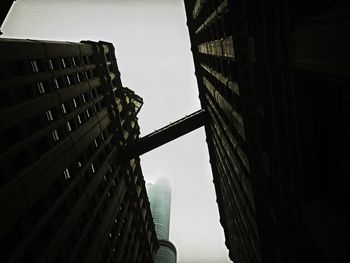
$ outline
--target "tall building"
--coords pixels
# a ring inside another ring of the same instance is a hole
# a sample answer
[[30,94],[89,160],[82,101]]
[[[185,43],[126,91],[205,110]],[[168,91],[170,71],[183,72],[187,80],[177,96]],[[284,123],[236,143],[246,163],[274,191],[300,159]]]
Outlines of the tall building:
[[221,0],[185,0],[186,11],[201,105],[207,114],[206,135],[221,221],[224,230],[230,258],[236,263],[247,262],[343,262],[349,255],[350,233],[347,224],[350,218],[349,174],[350,140],[350,103],[349,99],[350,51],[350,23],[349,1],[335,0],[308,1],[294,0],[269,1],[241,0],[235,1]]
[[0,204],[2,213],[0,235],[3,261],[92,261],[150,262],[158,246],[137,156],[205,124],[205,128],[219,210],[230,258],[236,263],[343,262],[349,257],[350,231],[348,226],[350,206],[349,186],[350,130],[350,33],[349,0],[280,0],[276,1],[252,0],[184,0],[202,109],[143,138],[137,140],[138,128],[135,115],[143,100],[121,86],[115,59],[111,54],[112,47],[106,43],[67,43],[5,40],[0,42],[1,65],[0,84],[1,175]]
[[156,262],[163,263],[176,263],[177,258],[177,254],[175,246],[169,241],[170,212],[171,204],[171,190],[169,182],[166,178],[160,176],[154,184],[148,183],[146,185],[148,195],[150,202],[151,210],[155,226],[157,237],[159,241],[159,248],[156,255]]
[[122,86],[112,44],[105,42],[84,42],[78,43],[28,40],[0,39],[0,166],[1,172],[0,197],[0,242],[1,262],[154,262],[158,244],[144,181],[138,157],[125,161],[120,156],[121,148],[138,139],[139,133],[137,114],[144,101],[129,89]]
[[148,183],[147,182],[146,187],[150,203],[151,210],[154,221],[157,237],[159,239],[164,239],[168,240],[169,238],[170,217],[171,201],[171,188],[168,180],[164,177],[160,177],[154,184]]

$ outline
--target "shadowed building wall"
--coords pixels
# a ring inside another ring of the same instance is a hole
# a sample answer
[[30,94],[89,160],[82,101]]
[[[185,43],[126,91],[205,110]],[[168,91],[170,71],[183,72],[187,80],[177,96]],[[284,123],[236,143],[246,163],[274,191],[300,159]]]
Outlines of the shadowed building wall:
[[221,223],[223,227],[230,258],[236,263],[245,262],[343,262],[343,258],[350,258],[348,246],[350,234],[348,225],[350,206],[349,185],[349,167],[346,163],[350,156],[350,107],[349,94],[350,28],[349,1],[314,1],[284,0],[280,1],[226,0],[185,0],[186,11],[201,105],[208,115],[208,122],[205,127]]
[[142,99],[128,89],[122,86],[112,44],[105,42],[85,42],[79,43],[5,39],[0,39],[0,122],[1,140],[0,167],[1,171],[0,200],[1,217],[0,232],[1,262],[153,262],[158,245],[140,164],[138,158],[125,161],[118,160],[117,155],[121,148],[139,137],[139,128],[136,116],[142,104]]

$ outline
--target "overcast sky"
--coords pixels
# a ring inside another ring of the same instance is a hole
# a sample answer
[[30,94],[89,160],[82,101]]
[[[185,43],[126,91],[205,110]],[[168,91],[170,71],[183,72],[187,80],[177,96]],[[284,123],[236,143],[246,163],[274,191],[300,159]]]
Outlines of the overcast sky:
[[[139,116],[141,135],[145,135],[199,109],[200,107],[186,20],[183,0],[16,0],[2,28],[2,37],[74,41],[87,40],[102,40],[112,42],[115,46],[118,65],[120,70],[123,84],[133,90],[144,99],[144,104]],[[162,176],[168,177],[172,186],[172,200],[170,230],[170,239],[178,249],[178,263],[231,262],[228,258],[218,214],[207,147],[205,140],[204,128],[195,131],[142,156],[141,163],[146,182],[154,182],[157,177]]]

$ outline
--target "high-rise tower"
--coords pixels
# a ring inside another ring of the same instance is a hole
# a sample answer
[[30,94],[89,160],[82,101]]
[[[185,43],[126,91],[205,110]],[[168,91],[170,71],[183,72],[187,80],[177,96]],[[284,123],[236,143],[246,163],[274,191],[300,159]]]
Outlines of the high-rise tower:
[[323,262],[343,262],[344,258],[349,258],[350,231],[348,226],[350,206],[349,190],[350,122],[350,2],[342,0],[278,0],[274,1],[258,0],[184,0],[201,105],[207,114],[205,128],[221,222],[224,230],[230,258],[236,263]]
[[151,210],[159,243],[159,249],[156,256],[156,262],[163,263],[176,263],[176,248],[169,240],[170,213],[171,205],[171,190],[169,182],[166,178],[162,177],[158,178],[155,184],[147,183],[146,186],[148,195],[150,202]]
[[0,232],[1,262],[153,262],[158,245],[142,173],[138,157],[126,161],[120,159],[120,151],[122,147],[138,138],[139,134],[137,115],[143,102],[141,98],[128,89],[122,86],[112,44],[105,42],[85,42],[79,43],[5,39],[0,39],[0,164],[1,175],[0,194]]

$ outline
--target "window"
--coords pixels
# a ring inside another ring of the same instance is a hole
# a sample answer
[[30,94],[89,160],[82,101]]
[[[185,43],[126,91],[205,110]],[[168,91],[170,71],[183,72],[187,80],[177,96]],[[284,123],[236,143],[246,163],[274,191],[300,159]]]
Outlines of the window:
[[60,87],[57,79],[54,79],[54,85],[56,89],[59,89]]
[[78,106],[77,107],[77,103],[75,99],[76,98],[71,99],[73,100],[74,107],[77,108]]
[[81,72],[77,74],[79,81],[84,81],[84,76],[83,72]]
[[32,68],[32,72],[34,73],[39,72],[39,70],[37,62],[34,60],[30,62]]
[[82,121],[80,115],[78,114],[77,116],[79,124],[82,124]]
[[47,110],[49,111],[46,111],[46,116],[48,121],[53,121],[53,116],[51,110]]
[[62,111],[64,114],[67,113],[64,102],[63,104],[61,104]]
[[64,68],[68,67],[67,66],[64,58],[61,58],[62,66]]
[[93,79],[93,75],[91,71],[85,71],[85,75],[86,79]]
[[59,136],[57,130],[54,130],[52,133],[52,134],[54,141],[59,141]]
[[87,119],[88,118],[90,118],[90,115],[89,110],[86,110]]
[[97,111],[100,111],[101,109],[100,103],[96,103],[96,105],[95,103]]
[[124,130],[123,132],[123,136],[125,140],[128,139],[129,135],[129,134],[127,130]]
[[71,82],[69,76],[67,74],[66,78],[68,86],[69,85],[71,85]]
[[49,68],[50,70],[54,70],[54,67],[51,59],[48,60]]
[[38,82],[37,84],[38,90],[40,94],[45,94],[45,91],[44,86],[42,82]]
[[98,143],[95,137],[94,142],[96,149],[98,147]]
[[66,124],[67,130],[68,132],[72,131],[72,130],[69,120]]
[[85,65],[89,64],[88,57],[86,56],[83,56],[82,58],[84,66]]
[[95,168],[93,162],[91,165],[91,169],[94,174],[95,172]]
[[79,160],[77,163],[77,167],[80,168],[82,167],[82,164]]
[[96,92],[96,91],[94,88],[93,90],[90,90],[89,94],[90,92],[90,97],[92,98],[96,98],[97,97]]
[[69,169],[67,168],[63,171],[64,175],[64,177],[67,181],[68,180],[72,177],[70,177]]
[[93,109],[96,114],[97,112],[97,108],[95,103],[93,106]]
[[82,94],[82,99],[85,104],[86,100],[86,99],[84,94]]

